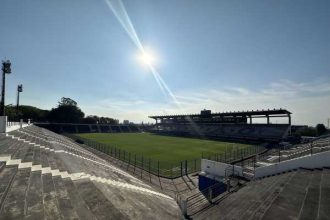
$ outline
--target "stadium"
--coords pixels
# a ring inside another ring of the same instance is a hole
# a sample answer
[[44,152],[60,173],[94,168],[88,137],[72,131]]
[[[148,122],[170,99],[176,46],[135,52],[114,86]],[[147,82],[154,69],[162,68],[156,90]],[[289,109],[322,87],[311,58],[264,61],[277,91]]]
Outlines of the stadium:
[[[329,63],[324,57],[329,57],[328,30],[330,3],[323,1],[303,3],[296,0],[271,2],[253,1],[149,1],[111,0],[95,1],[81,0],[63,1],[25,1],[11,0],[0,3],[0,24],[5,33],[0,36],[0,53],[4,58],[1,63],[2,78],[0,108],[0,220],[79,219],[196,220],[323,220],[330,219],[330,135],[329,102],[330,98]],[[150,46],[159,47],[159,54]]]
[[[216,113],[203,109],[200,114],[186,115],[149,116],[157,121],[153,126],[123,125],[108,125],[45,123],[6,123],[6,133],[1,136],[1,219],[39,218],[90,219],[136,219],[178,219],[182,218],[205,219],[273,219],[284,218],[317,219],[326,219],[328,215],[329,159],[330,139],[329,134],[304,143],[283,146],[278,143],[287,143],[291,132],[291,112],[284,109],[270,110]],[[157,151],[137,139],[135,135],[142,135],[142,139],[155,145],[163,139],[163,144],[155,147],[169,148],[175,139],[184,139],[179,143],[185,156],[189,155],[192,142],[208,142],[204,145],[199,143],[199,148],[205,151],[216,143],[221,144],[213,151],[197,156],[202,151],[197,151],[193,160],[179,158],[176,164],[174,159],[171,167],[163,163],[172,157],[171,151],[179,151],[176,145],[163,153],[162,158],[146,153]],[[288,117],[288,124],[269,124],[270,117]],[[266,117],[266,124],[253,124],[253,117]],[[131,138],[134,143],[135,150],[122,148]],[[111,144],[116,135],[121,135],[115,146]],[[188,141],[188,145],[182,144]]]

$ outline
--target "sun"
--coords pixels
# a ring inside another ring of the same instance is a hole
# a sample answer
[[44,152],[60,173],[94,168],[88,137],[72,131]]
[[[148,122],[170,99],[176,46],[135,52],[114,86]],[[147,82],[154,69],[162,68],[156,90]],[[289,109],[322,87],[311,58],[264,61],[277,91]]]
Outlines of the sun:
[[142,52],[141,52],[138,57],[138,60],[142,63],[146,65],[150,65],[148,66],[155,64],[156,59],[154,55],[150,52],[146,51]]

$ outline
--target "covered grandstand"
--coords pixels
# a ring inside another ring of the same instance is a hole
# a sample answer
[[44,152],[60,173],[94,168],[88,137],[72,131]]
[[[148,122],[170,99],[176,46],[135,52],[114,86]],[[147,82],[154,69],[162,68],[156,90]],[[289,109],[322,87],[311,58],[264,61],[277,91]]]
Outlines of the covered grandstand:
[[[284,109],[275,109],[271,110],[267,110],[247,111],[233,112],[211,113],[211,110],[202,110],[200,114],[177,115],[148,116],[153,119],[154,119],[156,123],[154,127],[151,131],[160,134],[187,136],[198,136],[210,138],[238,140],[263,141],[279,141],[287,137],[290,132],[291,122],[291,115],[292,113]],[[278,124],[274,124],[269,120],[273,118],[287,118],[287,123]],[[254,123],[253,119],[266,119],[266,121],[262,123]]]

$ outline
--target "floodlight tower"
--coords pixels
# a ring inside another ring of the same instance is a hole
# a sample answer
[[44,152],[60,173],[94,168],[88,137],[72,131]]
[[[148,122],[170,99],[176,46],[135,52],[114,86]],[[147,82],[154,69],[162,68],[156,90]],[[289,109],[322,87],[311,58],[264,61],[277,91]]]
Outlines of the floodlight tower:
[[1,116],[5,116],[5,76],[6,74],[10,74],[11,72],[11,62],[8,60],[4,61],[2,61],[2,69],[3,73],[2,78],[2,90],[1,99],[0,114]]
[[17,102],[16,111],[16,115],[19,116],[19,101],[20,93],[23,92],[23,85],[21,84],[17,86]]

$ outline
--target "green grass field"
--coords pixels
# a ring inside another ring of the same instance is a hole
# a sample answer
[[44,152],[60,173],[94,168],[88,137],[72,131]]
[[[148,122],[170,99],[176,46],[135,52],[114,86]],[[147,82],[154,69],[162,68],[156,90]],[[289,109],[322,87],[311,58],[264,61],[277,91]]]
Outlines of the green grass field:
[[177,163],[184,160],[190,160],[202,157],[202,151],[204,155],[209,154],[219,153],[233,149],[243,149],[252,145],[215,141],[190,138],[163,136],[147,133],[115,133],[117,134],[109,133],[85,133],[83,134],[76,134],[80,137],[90,139],[100,143],[108,144],[115,147],[137,155],[142,155],[147,158],[150,158],[164,162],[173,163]]

